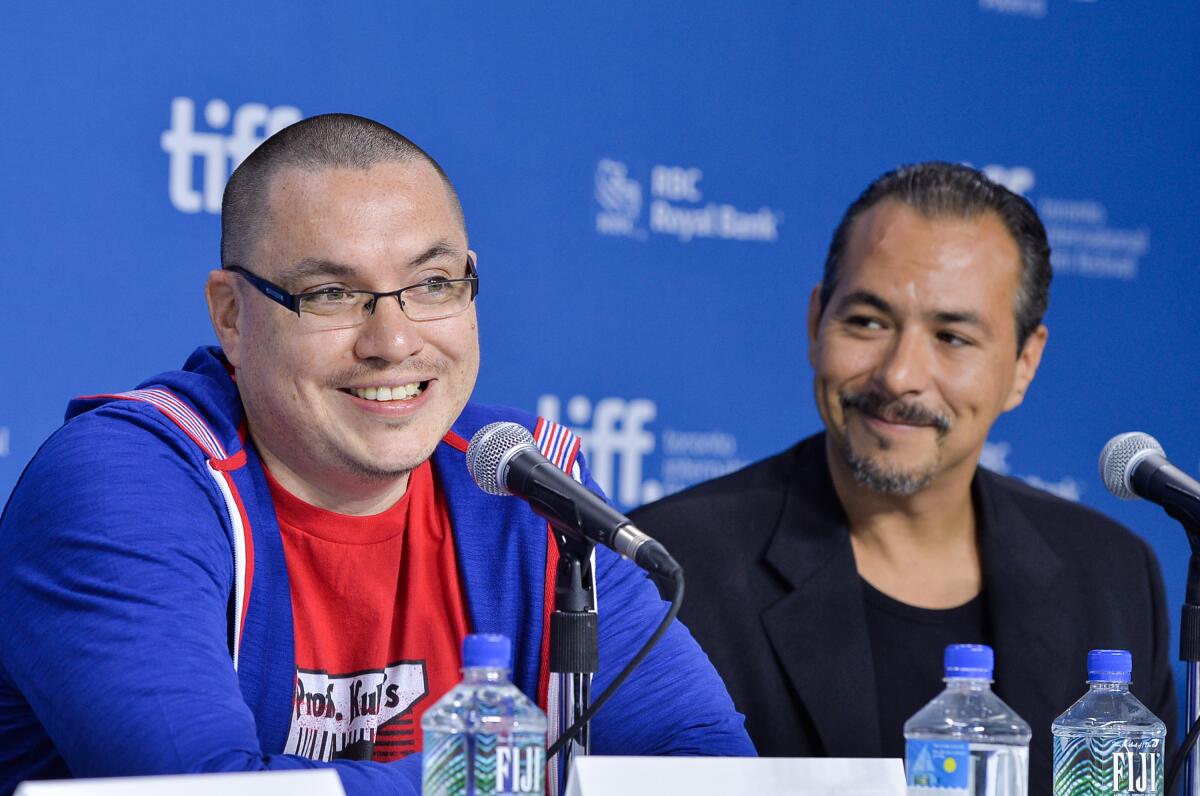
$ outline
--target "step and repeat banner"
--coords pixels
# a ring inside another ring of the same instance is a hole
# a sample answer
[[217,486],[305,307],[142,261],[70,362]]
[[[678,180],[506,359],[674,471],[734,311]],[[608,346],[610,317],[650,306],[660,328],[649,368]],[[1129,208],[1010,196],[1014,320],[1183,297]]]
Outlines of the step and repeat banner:
[[1026,404],[995,425],[983,464],[1112,514],[1145,536],[1159,552],[1177,614],[1188,548],[1180,528],[1153,506],[1111,499],[1096,475],[1097,452],[1118,431],[1154,433],[1184,470],[1200,470],[1197,212],[1200,7],[1188,2],[1125,3],[1114,0],[856,0],[852,2],[356,3],[130,2],[12,4],[0,25],[0,171],[3,175],[0,282],[0,499],[6,495],[73,395],[127,389],[152,373],[180,365],[195,346],[213,342],[201,291],[207,272],[218,265],[220,195],[229,173],[266,135],[307,115],[343,110],[378,119],[411,137],[441,162],[460,191],[482,279],[479,305],[484,360],[475,398],[537,411],[579,431],[599,481],[621,507],[632,507],[775,452],[819,428],[804,340],[806,303],[840,213],[873,177],[901,163],[938,158],[974,164],[1034,202],[1054,248],[1048,351]]

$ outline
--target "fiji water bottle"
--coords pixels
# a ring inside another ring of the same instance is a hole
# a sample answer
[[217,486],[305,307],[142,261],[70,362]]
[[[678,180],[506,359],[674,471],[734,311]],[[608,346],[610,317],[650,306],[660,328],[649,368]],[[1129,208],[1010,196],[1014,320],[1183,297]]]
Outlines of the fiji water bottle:
[[424,713],[421,724],[424,732],[422,793],[426,796],[487,796],[491,794],[545,794],[546,715],[509,680],[511,641],[504,635],[480,634],[467,636],[463,644],[463,680]]
[[1088,692],[1053,722],[1053,791],[1056,796],[1121,796],[1125,794],[1163,794],[1166,725],[1129,692],[1133,657],[1125,650],[1092,650],[1088,656]]
[[945,689],[904,724],[908,794],[968,794],[972,796],[1026,796],[1028,785],[1028,747],[1031,736],[1030,726],[992,692],[993,650],[987,645],[949,645],[944,654]]

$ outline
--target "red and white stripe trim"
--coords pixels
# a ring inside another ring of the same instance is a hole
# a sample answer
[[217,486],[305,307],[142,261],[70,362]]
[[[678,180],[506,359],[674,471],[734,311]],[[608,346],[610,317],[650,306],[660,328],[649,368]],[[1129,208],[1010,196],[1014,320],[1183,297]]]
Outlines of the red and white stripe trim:
[[222,444],[211,431],[205,421],[189,406],[172,393],[164,389],[152,388],[121,393],[110,396],[117,399],[137,400],[149,403],[155,406],[174,422],[203,449],[210,459],[223,460],[229,458]]
[[245,462],[244,451],[231,457],[204,419],[191,407],[170,391],[158,387],[90,397],[138,401],[152,405],[170,420],[194,442],[208,457],[208,470],[223,498],[232,530],[234,577],[233,647],[231,651],[234,669],[238,667],[242,633],[247,605],[247,595],[253,558],[251,532],[238,496],[237,489],[229,471],[241,467]]

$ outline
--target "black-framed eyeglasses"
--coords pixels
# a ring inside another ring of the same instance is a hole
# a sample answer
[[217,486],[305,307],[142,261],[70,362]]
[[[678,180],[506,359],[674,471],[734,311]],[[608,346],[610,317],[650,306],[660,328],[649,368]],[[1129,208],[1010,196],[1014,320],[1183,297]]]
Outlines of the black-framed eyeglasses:
[[294,294],[236,264],[227,265],[224,269],[240,274],[261,293],[297,315],[309,328],[325,330],[343,329],[361,325],[374,313],[380,299],[394,297],[407,317],[414,321],[430,321],[451,317],[466,310],[478,294],[478,277],[473,257],[467,255],[466,277],[455,279],[435,278],[393,291],[381,292],[333,287]]

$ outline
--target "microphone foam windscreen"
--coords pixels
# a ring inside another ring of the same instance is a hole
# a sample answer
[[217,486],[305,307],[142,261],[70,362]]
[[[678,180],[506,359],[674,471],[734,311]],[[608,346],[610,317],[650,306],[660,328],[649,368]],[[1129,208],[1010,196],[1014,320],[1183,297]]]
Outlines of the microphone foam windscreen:
[[510,422],[495,422],[482,427],[473,436],[467,449],[467,466],[474,480],[483,491],[495,495],[506,495],[510,494],[503,480],[502,465],[510,453],[516,449],[527,446],[533,447],[533,438],[528,430],[516,423]]
[[1101,478],[1111,493],[1121,499],[1133,499],[1137,497],[1128,484],[1132,469],[1145,453],[1156,453],[1165,456],[1163,448],[1155,438],[1143,432],[1127,432],[1111,438],[1100,453],[1099,468]]

